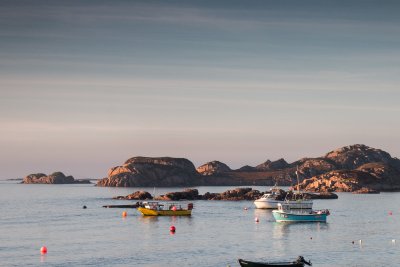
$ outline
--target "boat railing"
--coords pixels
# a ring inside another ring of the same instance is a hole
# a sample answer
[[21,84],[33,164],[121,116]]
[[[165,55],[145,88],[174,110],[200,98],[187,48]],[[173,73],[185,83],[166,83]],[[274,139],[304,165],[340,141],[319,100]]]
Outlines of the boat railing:
[[[174,211],[179,210],[183,210],[186,209],[182,207],[182,204],[173,202],[160,203],[158,202],[149,201],[147,202],[143,202],[142,204],[145,208],[155,210],[172,210]],[[190,210],[194,209],[193,208],[193,203],[188,203],[187,205],[187,209]]]

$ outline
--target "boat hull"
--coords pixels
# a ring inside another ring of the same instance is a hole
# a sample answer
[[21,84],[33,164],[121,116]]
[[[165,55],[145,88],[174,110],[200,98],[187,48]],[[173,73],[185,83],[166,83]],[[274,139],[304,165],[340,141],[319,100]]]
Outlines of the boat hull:
[[278,210],[273,210],[273,215],[276,221],[279,222],[326,222],[327,218],[327,214],[323,214],[313,213],[309,214],[305,213],[299,213],[285,212]]
[[289,204],[290,209],[312,209],[313,203],[313,201],[311,200],[288,201],[284,201],[269,199],[259,199],[254,201],[256,208],[261,209],[277,209],[278,207],[278,203],[282,204],[283,203]]
[[240,266],[245,267],[262,267],[275,266],[279,266],[284,267],[282,266],[293,267],[303,267],[304,265],[304,263],[300,262],[264,262],[266,263],[260,262],[255,262],[238,259]]
[[190,216],[191,214],[191,210],[155,210],[142,207],[139,207],[138,210],[140,212],[145,216]]

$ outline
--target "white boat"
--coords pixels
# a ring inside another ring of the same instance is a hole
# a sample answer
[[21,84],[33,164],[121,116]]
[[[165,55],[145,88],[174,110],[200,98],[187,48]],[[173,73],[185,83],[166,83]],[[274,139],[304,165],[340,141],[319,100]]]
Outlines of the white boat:
[[300,198],[296,199],[286,200],[281,198],[280,194],[276,194],[275,190],[270,192],[270,193],[265,194],[260,198],[254,201],[256,208],[261,209],[276,209],[278,208],[278,204],[282,204],[284,203],[288,205],[292,209],[312,209],[313,204],[313,200],[309,199]]
[[[279,189],[274,186],[269,193],[262,195],[262,197],[254,201],[256,208],[261,209],[277,209],[279,204],[285,203],[289,209],[312,209],[313,204],[313,200],[309,199],[305,199],[303,195],[299,191],[294,194],[289,194],[283,195],[282,193],[283,191]],[[297,181],[299,186],[299,178],[298,171],[296,171]]]

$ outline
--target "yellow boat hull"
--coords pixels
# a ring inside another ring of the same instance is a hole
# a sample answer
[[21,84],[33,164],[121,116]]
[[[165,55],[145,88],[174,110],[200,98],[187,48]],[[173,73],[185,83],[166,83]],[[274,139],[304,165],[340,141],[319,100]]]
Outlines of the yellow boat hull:
[[145,216],[190,216],[191,214],[191,210],[158,210],[148,209],[143,207],[139,207],[138,210],[139,211]]

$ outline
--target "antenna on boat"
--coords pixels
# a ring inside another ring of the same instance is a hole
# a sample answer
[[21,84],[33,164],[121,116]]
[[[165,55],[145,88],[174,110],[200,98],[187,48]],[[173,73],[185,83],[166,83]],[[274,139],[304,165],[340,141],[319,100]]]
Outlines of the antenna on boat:
[[299,179],[299,169],[297,164],[296,168],[297,166],[296,170],[297,182],[297,188],[298,194],[300,194]]

